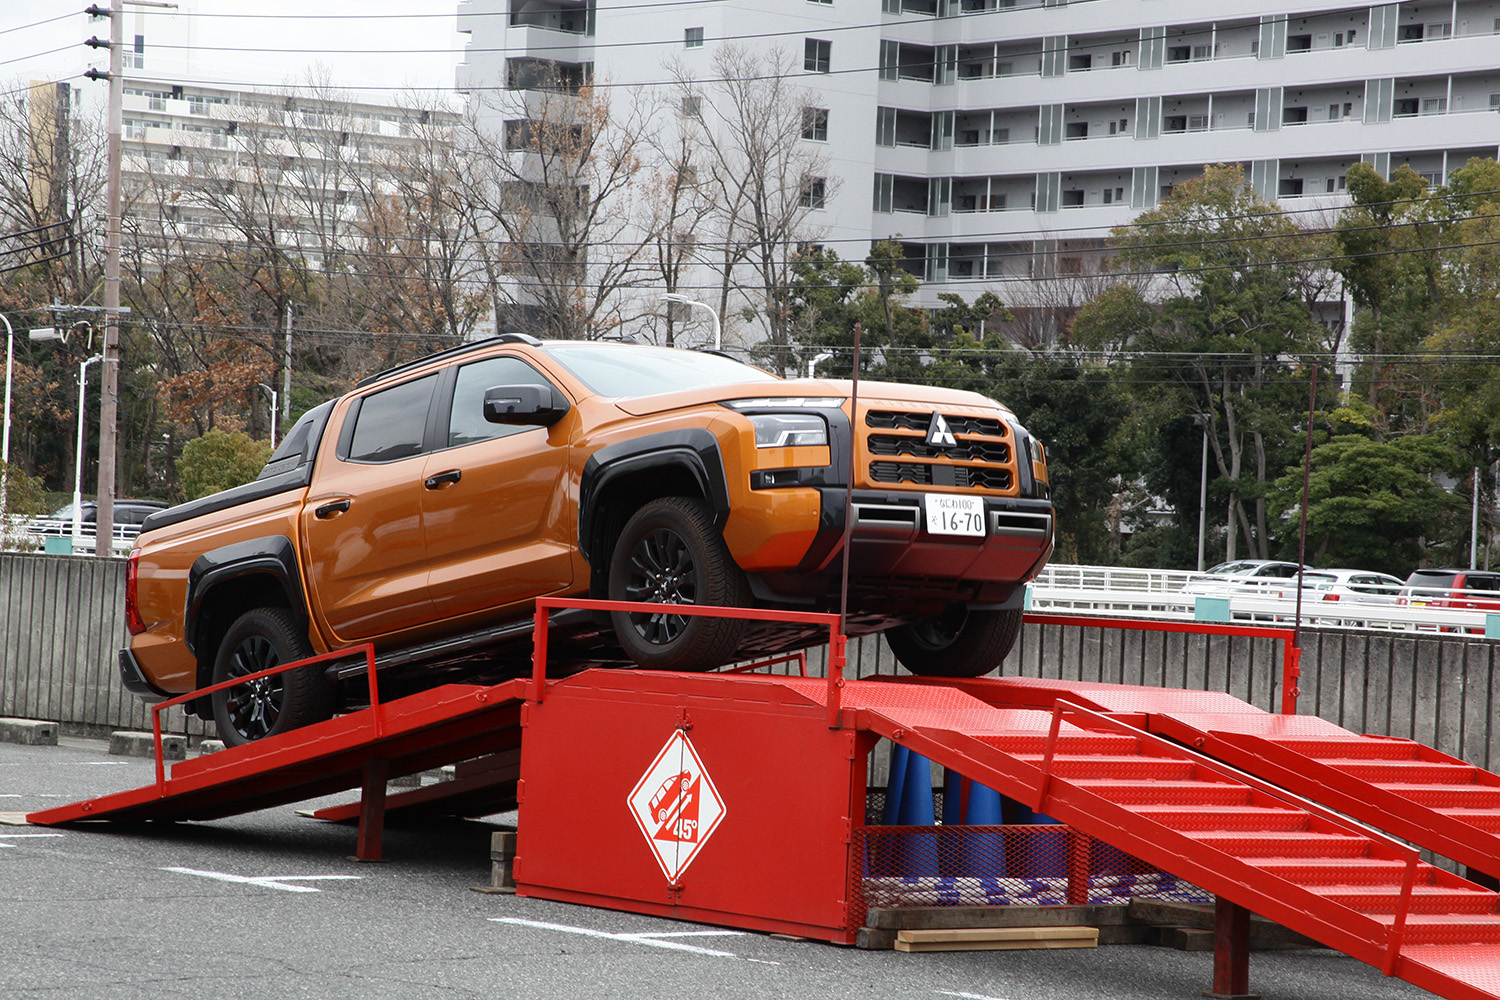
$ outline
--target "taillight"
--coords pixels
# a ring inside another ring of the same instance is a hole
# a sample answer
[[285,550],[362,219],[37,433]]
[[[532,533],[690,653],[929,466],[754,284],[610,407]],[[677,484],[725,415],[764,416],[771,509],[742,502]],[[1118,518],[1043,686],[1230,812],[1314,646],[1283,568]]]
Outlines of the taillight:
[[1325,593],[1322,599],[1325,601],[1338,601],[1340,598],[1338,594],[1334,593]]
[[130,635],[138,635],[145,631],[147,627],[139,611],[137,599],[137,578],[140,549],[132,549],[127,562],[125,602],[126,625]]

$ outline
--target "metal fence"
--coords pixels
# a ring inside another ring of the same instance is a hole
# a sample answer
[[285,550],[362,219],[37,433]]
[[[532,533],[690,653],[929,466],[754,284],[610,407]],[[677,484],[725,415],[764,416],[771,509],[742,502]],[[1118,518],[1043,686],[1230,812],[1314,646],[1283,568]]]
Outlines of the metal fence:
[[[1299,714],[1317,715],[1357,732],[1413,738],[1489,770],[1500,766],[1500,725],[1495,720],[1500,691],[1500,644],[1462,633],[1365,631],[1327,628],[1304,628]],[[124,561],[32,554],[0,554],[0,716],[50,719],[72,729],[150,728],[148,708],[120,684],[115,654],[127,640],[123,622]],[[1274,640],[1160,633],[1055,625],[1036,615],[1023,627],[1018,646],[1001,668],[1001,674],[1177,687],[1228,692],[1270,712],[1280,705],[1281,644]],[[888,646],[876,637],[852,641],[846,675],[853,678],[898,670]],[[199,734],[204,727],[173,709],[164,720],[169,732]],[[809,672],[821,673],[823,650],[810,650]],[[872,784],[884,784],[879,771],[871,775]]]

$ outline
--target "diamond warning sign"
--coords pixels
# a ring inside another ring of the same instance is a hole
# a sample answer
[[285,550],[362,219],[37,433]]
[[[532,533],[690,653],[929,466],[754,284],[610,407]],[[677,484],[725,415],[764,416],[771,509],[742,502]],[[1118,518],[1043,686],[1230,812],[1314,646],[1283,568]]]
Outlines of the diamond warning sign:
[[683,731],[677,730],[667,742],[641,780],[629,795],[627,805],[669,881],[676,882],[725,815],[725,807],[694,748]]

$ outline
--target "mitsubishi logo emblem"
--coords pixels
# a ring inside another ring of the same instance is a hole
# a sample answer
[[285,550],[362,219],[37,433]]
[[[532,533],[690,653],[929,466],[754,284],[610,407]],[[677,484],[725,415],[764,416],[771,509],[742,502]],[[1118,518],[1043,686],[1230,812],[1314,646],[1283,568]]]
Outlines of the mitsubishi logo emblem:
[[933,411],[926,437],[926,443],[930,446],[938,448],[951,448],[956,446],[957,442],[955,437],[947,422],[940,412]]

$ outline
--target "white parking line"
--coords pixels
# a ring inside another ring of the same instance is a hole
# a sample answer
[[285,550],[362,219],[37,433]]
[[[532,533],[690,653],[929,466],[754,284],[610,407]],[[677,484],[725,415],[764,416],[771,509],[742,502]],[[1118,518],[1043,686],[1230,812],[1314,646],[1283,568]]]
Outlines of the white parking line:
[[991,997],[986,995],[942,990],[937,990],[937,995],[961,998],[961,1000],[1006,1000],[1006,998]]
[[181,867],[166,867],[161,870],[190,875],[221,881],[244,884],[292,892],[318,892],[322,890],[314,887],[289,884],[290,882],[336,880],[357,880],[363,876],[338,874],[328,875],[293,875],[248,877]]
[[61,833],[0,833],[0,840],[25,839],[54,838],[59,838],[65,835]]
[[[613,933],[588,928],[515,918],[488,918],[493,922],[560,932],[691,953],[705,956],[739,959],[734,953],[695,946],[668,939],[675,938],[744,936],[744,932],[729,930],[709,930],[678,932],[651,932]],[[746,959],[761,964],[779,965],[781,963]]]

